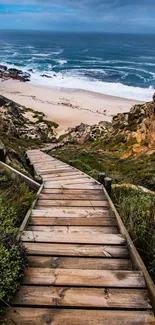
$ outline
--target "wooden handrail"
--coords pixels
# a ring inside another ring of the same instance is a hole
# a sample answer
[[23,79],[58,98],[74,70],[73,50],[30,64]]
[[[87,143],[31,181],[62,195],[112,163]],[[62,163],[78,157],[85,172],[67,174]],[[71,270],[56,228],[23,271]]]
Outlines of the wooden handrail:
[[31,188],[36,191],[40,188],[40,184],[35,181],[32,179],[23,174],[10,166],[6,164],[1,161],[0,162],[0,168],[4,169],[4,170],[9,172],[13,174],[20,179]]

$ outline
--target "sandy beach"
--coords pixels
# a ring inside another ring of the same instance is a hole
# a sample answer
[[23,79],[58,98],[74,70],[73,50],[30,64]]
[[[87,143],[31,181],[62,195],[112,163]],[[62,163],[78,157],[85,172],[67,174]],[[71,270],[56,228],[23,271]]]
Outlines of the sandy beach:
[[69,127],[73,127],[81,123],[81,122],[92,125],[101,121],[110,121],[115,114],[129,111],[132,106],[138,103],[142,103],[142,102],[134,100],[105,95],[86,91],[49,88],[40,86],[35,86],[30,83],[23,83],[18,81],[10,80],[5,81],[0,81],[0,94],[20,104],[38,111],[41,111],[45,113],[47,119],[55,121],[59,124],[58,130],[59,134],[63,133]]

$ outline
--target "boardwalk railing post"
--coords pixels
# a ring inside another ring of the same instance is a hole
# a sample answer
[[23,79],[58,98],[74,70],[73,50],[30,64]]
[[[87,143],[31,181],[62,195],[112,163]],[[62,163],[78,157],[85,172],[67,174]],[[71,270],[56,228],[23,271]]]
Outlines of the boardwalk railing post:
[[1,160],[4,164],[6,160],[6,159],[4,147],[3,143],[0,141],[0,162]]
[[104,181],[106,177],[106,174],[104,173],[99,173],[98,176],[98,181],[103,185],[105,185],[105,182]]
[[109,195],[110,197],[111,195],[111,191],[112,179],[108,177],[107,176],[104,180],[104,184],[105,188]]

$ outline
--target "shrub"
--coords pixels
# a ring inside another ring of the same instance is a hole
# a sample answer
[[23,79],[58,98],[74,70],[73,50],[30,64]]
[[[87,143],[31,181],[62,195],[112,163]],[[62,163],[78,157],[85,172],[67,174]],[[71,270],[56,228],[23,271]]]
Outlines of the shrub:
[[9,173],[4,173],[0,178],[0,298],[8,302],[13,296],[19,286],[19,281],[23,275],[25,267],[27,263],[25,250],[19,242],[17,242],[16,237],[18,230],[18,228],[21,224],[24,218],[27,211],[35,197],[35,195],[25,184],[20,182],[17,178],[12,178]]
[[112,198],[129,233],[134,241],[135,245],[139,251],[148,269],[154,269],[154,276],[155,274],[155,214],[155,195],[150,194],[142,192],[140,189],[125,185],[114,185],[112,191]]
[[24,273],[24,268],[25,268],[27,264],[26,255],[25,251],[21,244],[18,243],[15,238],[15,235],[11,234],[11,235],[6,234],[4,235],[0,234],[0,299],[7,302],[12,298],[19,286],[19,281],[23,275]]

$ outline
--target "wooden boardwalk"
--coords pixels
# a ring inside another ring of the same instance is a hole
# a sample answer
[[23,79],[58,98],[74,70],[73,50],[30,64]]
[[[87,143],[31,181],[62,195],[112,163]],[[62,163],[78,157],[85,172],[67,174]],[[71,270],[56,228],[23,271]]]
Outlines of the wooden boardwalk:
[[21,286],[6,316],[5,324],[30,325],[43,325],[47,324],[56,325],[133,325],[154,325],[155,321],[143,272],[134,269],[130,256],[126,239],[120,232],[118,222],[115,214],[112,210],[107,196],[103,191],[102,185],[80,171],[57,160],[38,150],[32,150],[27,153],[29,159],[35,170],[42,178],[44,182],[44,187],[41,192],[36,205],[32,212],[28,223],[21,236],[28,253],[29,266],[26,270]]

